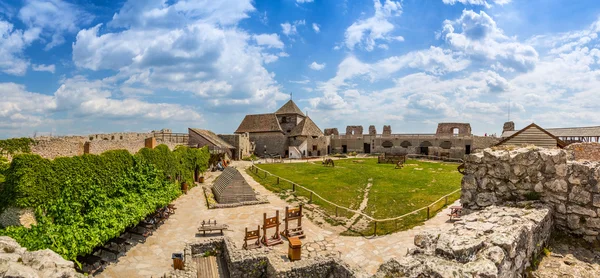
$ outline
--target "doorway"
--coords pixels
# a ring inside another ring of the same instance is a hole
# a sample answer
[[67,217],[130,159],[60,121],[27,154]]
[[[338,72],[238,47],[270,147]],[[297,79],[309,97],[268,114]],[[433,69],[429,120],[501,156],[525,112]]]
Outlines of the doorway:
[[471,145],[466,145],[465,148],[465,154],[470,154],[471,152]]
[[342,145],[342,153],[347,153],[347,145]]
[[331,152],[331,145],[328,145],[327,148],[327,154],[328,156]]
[[368,143],[364,143],[364,153],[370,153],[370,149],[371,147],[369,146],[372,146]]

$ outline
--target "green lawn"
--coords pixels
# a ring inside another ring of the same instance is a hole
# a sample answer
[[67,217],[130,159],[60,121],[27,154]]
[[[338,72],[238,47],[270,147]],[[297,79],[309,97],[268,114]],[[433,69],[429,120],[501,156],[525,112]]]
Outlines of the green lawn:
[[[452,163],[443,163],[408,160],[403,169],[394,169],[396,165],[388,164],[378,164],[377,159],[371,158],[347,159],[335,160],[335,168],[325,167],[318,163],[263,164],[258,167],[277,175],[283,177],[308,188],[331,202],[354,209],[358,209],[363,199],[365,189],[368,183],[373,183],[369,193],[367,206],[363,212],[368,215],[378,219],[390,218],[402,215],[428,205],[445,195],[459,188],[462,175],[456,171],[458,164]],[[426,218],[426,210],[418,214],[410,216],[399,221],[381,222],[377,224],[378,235],[406,229],[422,223]],[[277,183],[274,177],[265,177],[260,171],[258,175],[252,174],[255,179],[271,191],[290,194],[291,184],[284,182]],[[314,203],[320,206],[329,214],[334,215],[336,211],[334,207],[314,197]],[[372,234],[372,223],[367,227],[357,231],[349,231],[348,233]],[[431,217],[444,206],[444,201],[431,208]],[[449,197],[449,204],[459,198],[459,192]],[[303,190],[297,190],[296,194],[307,197],[309,193]],[[343,213],[339,210],[340,216],[351,217],[351,213]],[[353,161],[363,161],[358,163]]]

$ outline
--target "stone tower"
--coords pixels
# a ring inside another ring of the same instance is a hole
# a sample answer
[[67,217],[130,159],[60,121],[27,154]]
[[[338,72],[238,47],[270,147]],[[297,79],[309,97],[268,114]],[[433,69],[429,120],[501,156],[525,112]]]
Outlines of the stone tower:
[[503,132],[508,131],[514,131],[515,129],[515,125],[513,121],[507,121],[509,122],[505,122],[503,126]]

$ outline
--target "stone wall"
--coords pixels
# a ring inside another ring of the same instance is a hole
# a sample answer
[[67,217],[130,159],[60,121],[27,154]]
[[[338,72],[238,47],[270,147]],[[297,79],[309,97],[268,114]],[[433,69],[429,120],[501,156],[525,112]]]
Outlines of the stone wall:
[[363,127],[361,126],[347,126],[346,129],[346,135],[353,135],[359,137],[361,137],[363,133]]
[[255,148],[254,153],[258,156],[264,156],[266,152],[266,154],[271,154],[275,153],[284,156],[288,146],[287,137],[283,133],[279,132],[265,132],[263,133],[254,133],[250,134],[249,140],[254,144]]
[[370,125],[369,128],[369,135],[377,135],[377,133],[376,129],[374,125]]
[[594,142],[588,143],[575,143],[569,145],[564,149],[570,151],[571,159],[581,161],[600,161],[600,143]]
[[550,237],[552,226],[552,211],[543,205],[529,202],[520,204],[530,208],[500,207],[490,207],[464,216],[455,223],[453,227],[443,233],[423,232],[414,237],[414,242],[417,247],[411,250],[406,257],[398,259],[392,259],[381,265],[375,277],[495,277],[500,278],[521,277],[531,264],[532,259],[538,256]]
[[495,146],[496,144],[500,142],[500,138],[496,137],[488,136],[473,136],[473,139],[471,148],[471,152],[475,152],[478,151]]
[[254,150],[252,145],[250,142],[250,138],[248,133],[241,134],[219,134],[218,136],[225,141],[236,148],[235,151],[236,152],[233,157],[235,159],[241,159],[250,156]]
[[179,145],[187,145],[187,141],[180,138],[173,138],[166,133],[162,136],[163,133],[151,132],[147,133],[122,133],[94,134],[86,136],[66,136],[54,137],[46,136],[33,138],[37,142],[31,148],[32,153],[37,154],[45,158],[52,159],[59,157],[70,157],[84,154],[84,145],[89,143],[89,154],[100,154],[109,150],[113,150],[124,149],[134,154],[145,146],[144,140],[153,136],[156,134],[161,134],[157,138],[158,144],[164,144],[168,146],[172,149]]
[[268,277],[281,277],[298,278],[309,277],[320,278],[337,277],[341,278],[352,277],[356,277],[355,272],[348,265],[336,258],[324,257],[320,257],[316,259],[304,259],[292,262],[285,260],[280,256],[275,254],[272,247],[266,247],[250,250],[244,250],[235,245],[229,237],[220,237],[209,240],[193,242],[186,245],[184,250],[185,260],[185,265],[184,270],[177,270],[167,273],[165,277],[197,277],[197,271],[196,264],[192,263],[192,258],[207,253],[212,253],[222,257],[227,265],[230,277],[245,277],[249,278]]
[[515,123],[512,121],[507,121],[509,122],[505,122],[503,126],[503,132],[506,131],[514,131],[515,129]]
[[458,136],[471,136],[471,127],[469,123],[439,123],[437,128],[436,135],[441,136],[453,136],[454,134],[454,129],[457,128],[458,130]]
[[56,253],[48,249],[30,252],[23,248],[13,239],[9,237],[3,236],[0,239],[0,277],[37,277],[60,278],[85,277],[85,276],[76,272],[72,261],[68,261],[64,259]]
[[392,133],[391,126],[389,125],[385,125],[384,124],[383,129],[382,135],[385,136],[390,136]]
[[328,128],[324,129],[324,134],[325,136],[334,135],[339,135],[339,132],[337,128]]
[[598,240],[600,232],[600,186],[598,182],[600,178],[600,162],[576,161],[568,160],[568,152],[564,150],[532,147],[513,150],[497,150],[487,149],[482,152],[465,157],[465,175],[462,180],[462,191],[461,202],[464,207],[470,209],[480,209],[488,206],[508,204],[521,200],[540,200],[554,209],[554,221],[557,228],[569,233],[583,236],[588,241]]

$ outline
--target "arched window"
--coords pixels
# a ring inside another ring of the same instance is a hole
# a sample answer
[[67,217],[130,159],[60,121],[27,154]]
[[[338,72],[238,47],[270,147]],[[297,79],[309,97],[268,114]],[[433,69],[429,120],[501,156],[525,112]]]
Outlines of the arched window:
[[392,148],[393,146],[393,142],[389,141],[386,141],[382,142],[382,147],[387,148]]
[[402,146],[403,148],[407,148],[413,145],[408,141],[404,141],[399,145]]
[[459,128],[454,128],[452,129],[453,135],[454,136],[459,136]]
[[423,141],[420,145],[420,147],[430,147],[433,145],[428,141]]

